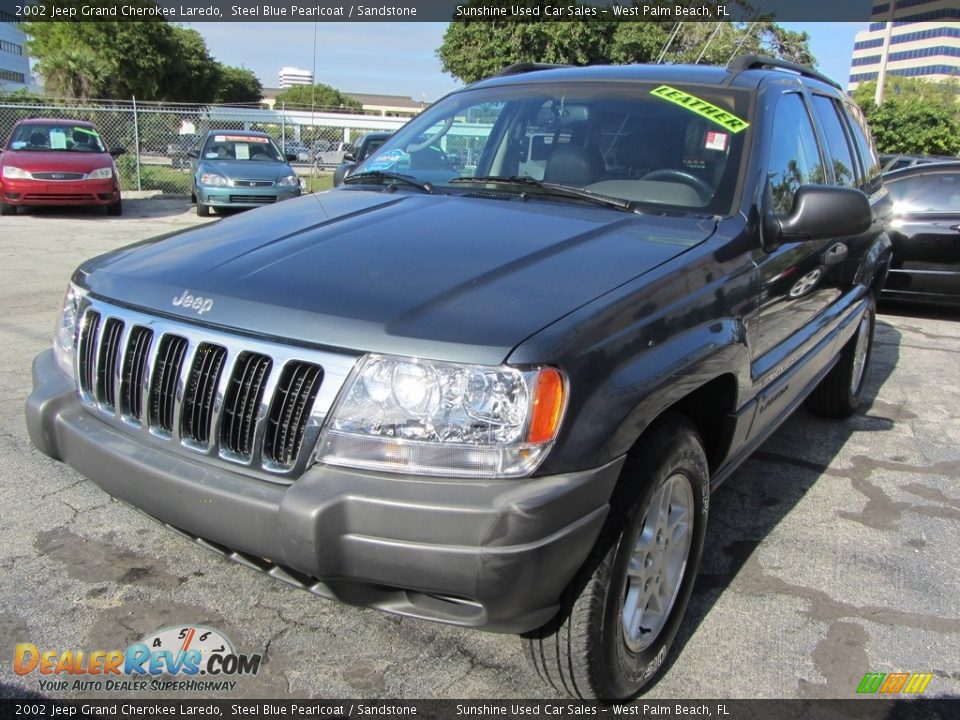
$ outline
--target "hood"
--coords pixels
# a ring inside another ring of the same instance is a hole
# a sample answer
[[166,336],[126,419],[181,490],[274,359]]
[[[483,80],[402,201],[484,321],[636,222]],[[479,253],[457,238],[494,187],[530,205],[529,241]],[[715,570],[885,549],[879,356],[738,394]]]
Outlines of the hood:
[[79,172],[88,173],[97,168],[108,167],[112,166],[112,157],[107,153],[72,152],[68,151],[26,151],[4,150],[0,156],[0,161],[4,165],[8,165],[20,168],[29,172]]
[[287,163],[278,161],[240,160],[228,160],[224,161],[204,159],[199,162],[200,172],[217,173],[229,179],[276,180],[293,173],[292,169]]
[[[301,197],[164,238],[149,241],[91,260],[78,271],[77,281],[101,297],[191,321],[331,348],[417,355],[430,358],[495,364],[503,361],[514,346],[567,313],[672,258],[710,236],[716,223],[704,218],[643,216],[576,204],[535,201],[528,202],[346,189]],[[181,302],[185,292],[200,302]]]

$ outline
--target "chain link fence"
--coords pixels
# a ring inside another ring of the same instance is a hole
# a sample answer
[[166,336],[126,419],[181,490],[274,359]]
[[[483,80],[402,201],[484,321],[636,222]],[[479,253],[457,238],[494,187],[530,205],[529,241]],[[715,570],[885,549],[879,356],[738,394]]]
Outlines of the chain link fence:
[[332,108],[286,107],[268,109],[245,106],[198,105],[147,103],[134,101],[93,101],[81,104],[71,100],[15,101],[0,98],[0,140],[5,142],[17,121],[28,118],[60,118],[93,122],[106,148],[124,147],[127,152],[116,159],[122,189],[153,191],[178,195],[189,194],[191,186],[191,160],[188,153],[198,147],[206,132],[212,129],[265,131],[272,136],[285,152],[298,156],[291,164],[303,179],[306,190],[321,189],[329,185],[329,175],[360,136],[371,131],[396,131],[407,119],[369,115],[347,114]]

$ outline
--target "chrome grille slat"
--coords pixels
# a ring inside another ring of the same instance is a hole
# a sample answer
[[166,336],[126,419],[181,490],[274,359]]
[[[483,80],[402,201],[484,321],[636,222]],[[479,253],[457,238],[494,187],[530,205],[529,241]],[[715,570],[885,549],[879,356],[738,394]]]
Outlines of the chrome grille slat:
[[120,364],[121,350],[120,339],[123,333],[124,324],[120,319],[109,317],[104,322],[99,347],[97,364],[96,385],[96,398],[104,407],[112,410],[116,409],[117,386],[116,382],[117,368]]
[[152,429],[172,434],[174,423],[174,415],[175,395],[182,365],[187,348],[187,340],[177,335],[167,334],[161,338],[150,385],[149,404],[149,422]]
[[221,346],[208,343],[203,343],[198,346],[184,393],[181,416],[182,422],[182,436],[197,443],[201,447],[205,447],[209,444],[213,409],[221,373],[226,356],[226,349]]
[[94,399],[96,374],[97,347],[99,343],[99,331],[101,320],[101,314],[95,311],[91,311],[85,316],[78,346],[78,375],[81,392],[90,399]]
[[271,369],[272,361],[269,357],[255,353],[245,352],[239,361],[226,397],[222,420],[221,441],[227,450],[243,458],[249,458],[253,455],[254,435],[258,423],[260,406],[264,391],[264,383]]
[[229,468],[243,467],[246,474],[266,481],[290,483],[309,466],[321,425],[357,359],[355,355],[328,352],[286,343],[231,334],[191,322],[156,316],[87,297],[81,308],[74,367],[81,401],[102,420],[154,447]]
[[323,374],[322,368],[316,365],[300,362],[290,362],[284,369],[268,415],[264,452],[268,459],[280,466],[289,466],[299,453],[309,414],[317,395]]
[[153,332],[148,328],[141,326],[136,326],[131,329],[126,347],[123,371],[123,376],[120,383],[121,393],[121,416],[128,418],[138,423],[142,423],[143,417],[142,412],[150,350],[153,338]]

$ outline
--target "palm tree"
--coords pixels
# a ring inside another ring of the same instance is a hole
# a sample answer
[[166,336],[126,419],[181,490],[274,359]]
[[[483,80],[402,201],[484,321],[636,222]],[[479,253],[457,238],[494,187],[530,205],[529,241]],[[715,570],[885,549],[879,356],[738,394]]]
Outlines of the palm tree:
[[59,97],[77,98],[81,103],[87,100],[106,75],[106,68],[99,58],[91,51],[85,48],[73,48],[51,54],[38,63],[37,70],[44,79],[46,92]]

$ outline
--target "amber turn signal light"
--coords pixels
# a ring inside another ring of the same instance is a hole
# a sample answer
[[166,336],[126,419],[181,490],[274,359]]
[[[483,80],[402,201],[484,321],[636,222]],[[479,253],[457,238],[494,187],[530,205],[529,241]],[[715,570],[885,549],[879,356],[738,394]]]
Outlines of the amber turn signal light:
[[555,437],[559,426],[564,406],[564,385],[562,376],[558,370],[551,368],[546,368],[540,371],[535,391],[527,442],[537,444],[552,441]]

